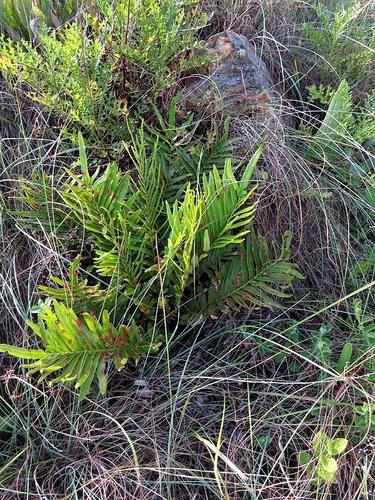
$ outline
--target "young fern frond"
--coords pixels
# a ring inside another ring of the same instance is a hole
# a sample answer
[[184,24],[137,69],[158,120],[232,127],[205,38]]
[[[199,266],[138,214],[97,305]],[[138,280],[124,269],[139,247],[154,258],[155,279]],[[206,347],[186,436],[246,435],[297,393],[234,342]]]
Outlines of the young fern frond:
[[177,305],[182,296],[190,278],[199,276],[201,270],[199,263],[209,256],[211,260],[218,261],[222,252],[217,251],[229,246],[241,243],[249,231],[250,224],[254,216],[256,205],[247,203],[254,190],[247,190],[252,172],[261,153],[260,148],[247,166],[240,180],[235,179],[230,159],[226,161],[222,176],[215,167],[208,177],[203,175],[203,188],[194,190],[188,185],[182,202],[175,201],[171,208],[167,201],[167,219],[170,232],[161,262],[154,269],[164,272],[166,277],[165,282],[171,284],[177,299]]
[[171,209],[167,201],[167,218],[170,229],[170,233],[161,263],[162,269],[165,268],[165,274],[167,278],[167,283],[170,282],[176,295],[176,303],[178,303],[185,289],[189,277],[192,273],[198,262],[198,258],[195,246],[196,236],[200,226],[202,217],[203,202],[202,195],[192,189],[188,186],[186,190],[184,199],[181,203],[175,201]]

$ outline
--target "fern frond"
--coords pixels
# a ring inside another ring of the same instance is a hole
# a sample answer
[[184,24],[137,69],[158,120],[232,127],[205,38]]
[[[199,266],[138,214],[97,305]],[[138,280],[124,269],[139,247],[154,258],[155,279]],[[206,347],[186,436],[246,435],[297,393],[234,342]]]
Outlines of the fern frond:
[[65,303],[70,305],[75,313],[81,313],[88,310],[97,310],[101,308],[105,305],[108,309],[109,304],[113,303],[116,296],[117,289],[110,289],[103,290],[98,283],[94,285],[89,285],[87,279],[81,279],[78,274],[80,263],[80,256],[77,256],[69,267],[69,279],[65,280],[57,277],[51,277],[51,281],[58,286],[50,287],[52,286],[38,285],[39,294]]
[[119,371],[123,368],[129,358],[138,359],[142,353],[156,351],[158,347],[155,343],[145,342],[142,336],[141,331],[134,322],[128,326],[122,325],[116,329],[110,322],[108,311],[103,312],[100,321],[94,315],[87,312],[78,317],[72,309],[55,300],[52,309],[46,306],[40,315],[38,323],[28,322],[28,325],[41,340],[44,346],[44,350],[28,350],[0,344],[0,352],[8,352],[14,356],[27,359],[37,359],[33,363],[24,365],[30,375],[40,371],[42,379],[53,374],[54,376],[50,383],[61,382],[75,382],[75,387],[80,389],[80,399],[86,396],[92,385],[94,378],[97,378],[101,394],[106,393],[107,379],[107,367],[109,360],[113,361],[115,366]]
[[215,164],[221,174],[226,160],[231,155],[232,149],[228,137],[228,125],[227,121],[221,134],[216,126],[207,144],[200,142],[194,135],[198,122],[193,125],[193,118],[191,114],[182,125],[176,127],[177,104],[179,98],[178,94],[171,102],[168,119],[166,122],[157,109],[155,111],[158,117],[160,130],[145,124],[144,139],[149,148],[156,154],[159,167],[162,171],[165,181],[166,199],[171,202],[181,198],[188,182],[192,187],[196,187],[204,173],[208,173]]
[[165,176],[160,166],[158,154],[158,143],[156,139],[149,154],[145,138],[144,127],[143,125],[135,136],[130,132],[132,139],[132,146],[126,148],[135,166],[137,175],[135,190],[137,191],[137,205],[143,214],[143,225],[150,241],[153,242],[155,235],[160,228],[158,222],[164,208],[165,190],[166,189]]
[[209,263],[217,262],[222,252],[217,252],[226,247],[240,244],[248,233],[250,225],[255,213],[256,203],[248,204],[248,200],[252,196],[254,189],[249,191],[248,186],[250,178],[261,153],[260,148],[247,166],[238,182],[234,176],[231,161],[227,159],[222,176],[215,167],[208,177],[203,176],[203,188],[194,190],[188,185],[182,202],[175,201],[171,209],[167,201],[167,219],[170,232],[163,257],[159,263],[154,269],[165,273],[164,282],[171,285],[177,298],[176,303],[178,304],[190,277],[196,277],[203,273],[203,268],[199,264],[209,256]]
[[168,279],[174,285],[177,300],[177,304],[181,297],[185,288],[188,278],[198,263],[195,251],[195,238],[201,222],[202,214],[203,200],[201,195],[193,190],[188,186],[186,190],[184,200],[180,203],[176,200],[171,209],[167,202],[167,217],[170,229],[170,233],[167,245],[164,252],[164,256],[161,262],[161,266],[165,268],[165,272]]
[[84,146],[80,147],[80,161],[83,177],[78,177],[70,172],[72,181],[66,188],[62,195],[65,202],[70,208],[84,229],[90,233],[93,240],[96,252],[95,266],[100,276],[117,276],[119,280],[127,283],[135,288],[138,274],[143,270],[144,264],[151,263],[153,257],[150,250],[150,242],[144,222],[144,216],[145,212],[138,208],[139,194],[132,191],[132,183],[129,173],[122,174],[116,164],[110,164],[100,177],[98,170],[90,176],[87,166],[87,161]]
[[[208,289],[201,290],[197,296],[193,314],[188,314],[189,320],[207,316],[207,314],[216,315],[218,311],[226,312],[229,308],[235,310],[241,307],[252,310],[263,307],[268,308],[273,307],[278,308],[282,307],[276,299],[281,298],[286,298],[290,296],[285,290],[289,288],[294,278],[303,279],[302,275],[298,272],[296,264],[289,263],[290,253],[291,233],[287,231],[284,235],[280,251],[274,244],[270,245],[264,237],[258,236],[248,237],[241,246],[239,255],[234,254],[224,263],[217,264],[209,272],[211,283]],[[187,306],[192,309],[192,300]]]
[[203,176],[203,192],[206,201],[204,215],[202,221],[202,226],[197,239],[197,245],[198,251],[203,250],[204,242],[206,238],[206,248],[209,241],[209,250],[219,249],[229,245],[241,243],[244,239],[245,235],[249,232],[249,226],[254,217],[256,208],[256,203],[249,204],[248,201],[253,194],[256,186],[249,190],[248,188],[249,182],[256,164],[261,154],[262,150],[260,147],[248,164],[239,180],[236,180],[230,159],[226,161],[223,173],[221,177],[215,166],[209,176]]

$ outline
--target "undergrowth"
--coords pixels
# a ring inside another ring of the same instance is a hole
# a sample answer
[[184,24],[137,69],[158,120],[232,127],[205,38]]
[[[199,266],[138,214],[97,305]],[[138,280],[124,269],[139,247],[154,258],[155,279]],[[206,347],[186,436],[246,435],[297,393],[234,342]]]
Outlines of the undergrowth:
[[[374,9],[371,2],[213,0],[181,2],[177,0],[56,2],[4,0],[0,8],[0,164],[0,283],[1,289],[0,484],[1,498],[197,498],[311,498],[370,499],[374,497],[375,267],[375,188]],[[246,36],[270,70],[279,97],[260,110],[225,119],[225,111],[208,116],[184,109],[184,88],[190,78],[207,78],[209,68],[218,63],[215,53],[204,50],[204,40],[225,29]]]

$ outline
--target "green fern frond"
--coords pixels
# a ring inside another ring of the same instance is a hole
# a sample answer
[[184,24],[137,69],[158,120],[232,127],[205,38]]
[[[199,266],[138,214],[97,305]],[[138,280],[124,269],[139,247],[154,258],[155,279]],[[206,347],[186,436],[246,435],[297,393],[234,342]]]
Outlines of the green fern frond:
[[143,340],[141,331],[134,322],[127,326],[123,325],[116,329],[110,322],[108,311],[103,311],[100,322],[92,313],[85,312],[79,317],[70,308],[54,300],[52,309],[46,306],[40,315],[38,323],[28,322],[28,325],[41,340],[44,346],[44,350],[28,350],[0,344],[0,352],[8,352],[14,356],[29,359],[37,359],[33,363],[24,365],[30,375],[40,371],[42,380],[48,376],[55,375],[49,383],[62,382],[75,382],[75,387],[80,389],[80,399],[86,396],[92,385],[94,378],[98,379],[99,389],[102,394],[106,393],[108,360],[112,361],[118,370],[122,369],[129,358],[138,359],[142,353],[156,351],[158,347],[155,343],[147,342]]
[[222,174],[225,161],[232,155],[232,149],[228,137],[228,122],[225,123],[223,132],[219,133],[218,127],[214,128],[208,143],[203,143],[194,136],[198,122],[194,123],[192,114],[180,126],[176,126],[177,114],[177,106],[180,95],[172,99],[167,122],[161,115],[159,111],[155,109],[158,118],[160,130],[145,124],[144,140],[148,147],[157,157],[157,162],[165,180],[166,199],[171,202],[180,198],[188,182],[193,188],[198,184],[203,174],[210,172],[214,164]]
[[164,208],[164,204],[166,185],[164,172],[160,167],[158,152],[158,140],[152,145],[149,154],[145,137],[144,126],[142,126],[136,135],[130,132],[132,140],[131,146],[126,148],[135,167],[137,176],[135,190],[138,194],[137,205],[142,208],[143,216],[143,224],[148,235],[149,240],[153,242],[156,233],[159,229],[158,222]]
[[80,147],[80,161],[83,177],[78,177],[69,171],[72,181],[66,187],[62,197],[82,226],[91,235],[96,251],[95,265],[99,275],[104,276],[115,276],[134,287],[138,273],[142,271],[142,267],[136,263],[152,263],[152,254],[150,257],[150,236],[144,223],[144,212],[138,208],[140,194],[132,190],[130,174],[121,174],[116,164],[110,164],[100,177],[98,169],[93,175],[89,174],[87,167],[87,160],[84,147]]
[[[204,317],[208,314],[216,315],[218,311],[226,312],[230,309],[235,310],[241,307],[252,310],[262,308],[278,308],[282,307],[276,298],[287,298],[291,295],[284,290],[290,288],[293,279],[303,279],[302,275],[298,272],[296,264],[290,263],[290,246],[292,234],[289,232],[285,232],[280,250],[274,244],[270,245],[264,237],[254,235],[247,238],[240,248],[239,255],[234,254],[224,263],[213,266],[209,271],[209,275],[211,283],[209,287],[198,292],[193,313],[188,314],[189,320],[194,320],[198,317]],[[192,310],[192,300],[187,305]]]
[[115,300],[117,290],[110,288],[103,290],[98,283],[94,285],[89,285],[87,279],[81,279],[78,274],[80,263],[80,255],[73,260],[69,270],[69,279],[65,280],[57,277],[51,277],[51,281],[57,286],[51,286],[39,285],[38,290],[40,294],[49,298],[69,304],[76,314],[89,310],[96,310],[101,309],[104,305],[108,308]]
[[198,236],[197,246],[199,250],[203,249],[204,243],[205,233],[208,233],[209,245],[212,250],[219,249],[232,244],[240,244],[249,231],[249,226],[254,217],[256,208],[256,203],[248,204],[250,198],[254,193],[256,186],[249,190],[248,187],[254,168],[262,152],[260,147],[248,164],[243,173],[241,178],[237,180],[234,175],[231,161],[227,160],[224,166],[224,171],[221,177],[215,166],[209,176],[203,176],[203,191],[205,199],[205,207],[201,230]]
[[195,239],[201,223],[203,203],[202,195],[194,191],[188,186],[186,190],[184,200],[180,203],[176,200],[171,209],[167,201],[167,217],[170,229],[170,233],[161,264],[161,268],[165,268],[166,276],[170,282],[176,281],[175,291],[178,304],[178,302],[182,295],[190,275],[198,262],[198,257],[195,251]]
[[167,244],[162,259],[158,266],[154,266],[155,270],[165,271],[166,275],[165,282],[173,284],[178,303],[191,276],[199,276],[203,271],[200,262],[206,258],[209,262],[217,262],[221,255],[223,248],[240,244],[250,230],[250,225],[255,213],[256,203],[249,204],[248,200],[252,196],[254,189],[248,191],[248,185],[253,171],[261,153],[260,148],[247,166],[238,182],[234,176],[231,161],[227,159],[222,176],[215,166],[209,176],[203,176],[203,188],[194,190],[188,185],[182,202],[175,201],[171,209],[167,201],[167,218],[170,231]]

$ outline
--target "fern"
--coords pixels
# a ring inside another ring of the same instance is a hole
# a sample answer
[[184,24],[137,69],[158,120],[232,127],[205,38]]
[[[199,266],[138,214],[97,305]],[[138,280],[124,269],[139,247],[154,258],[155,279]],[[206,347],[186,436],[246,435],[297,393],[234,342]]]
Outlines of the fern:
[[88,279],[81,279],[79,275],[79,268],[81,260],[80,256],[76,256],[69,269],[69,273],[68,279],[63,279],[56,277],[50,277],[55,286],[38,285],[39,294],[58,301],[66,303],[73,309],[75,313],[81,313],[88,310],[101,310],[105,305],[108,309],[115,302],[116,292],[116,288],[102,289],[100,284],[88,285]]
[[219,133],[217,126],[213,131],[209,140],[205,143],[195,137],[195,130],[199,122],[193,123],[193,115],[189,116],[181,125],[177,126],[177,108],[180,96],[178,93],[171,101],[167,122],[155,107],[155,112],[158,119],[160,130],[146,124],[142,142],[137,142],[141,152],[148,148],[152,150],[166,183],[166,198],[172,202],[181,196],[188,182],[194,188],[204,173],[209,173],[215,165],[218,169],[221,173],[226,159],[231,156],[232,150],[228,138],[228,131],[229,121],[225,122],[223,133]]
[[157,350],[157,344],[144,341],[140,328],[134,323],[123,325],[116,329],[110,322],[108,311],[103,311],[100,322],[92,313],[84,312],[80,318],[72,310],[61,303],[54,301],[52,309],[46,306],[40,315],[38,324],[28,321],[28,325],[41,340],[44,346],[44,350],[33,350],[17,348],[11,346],[0,344],[0,352],[6,352],[17,357],[37,360],[33,363],[24,365],[30,375],[36,372],[41,372],[40,380],[55,375],[50,383],[75,381],[75,387],[80,389],[80,399],[86,396],[90,389],[94,379],[97,378],[100,391],[103,395],[106,391],[107,381],[107,366],[110,359],[117,369],[121,371],[130,357],[137,360],[143,352],[153,352]]
[[[239,181],[235,179],[233,172],[231,161],[227,160],[224,167],[224,171],[221,177],[215,166],[209,176],[203,175],[203,190],[206,201],[203,222],[203,226],[204,234],[208,234],[209,248],[213,250],[223,248],[228,245],[242,243],[244,236],[248,233],[248,229],[239,232],[237,230],[249,225],[253,218],[255,213],[256,204],[248,204],[247,202],[254,193],[256,186],[252,189],[248,189],[249,182],[256,164],[262,152],[260,147],[245,169]],[[198,236],[198,249],[202,248],[204,236],[201,230]]]
[[[167,218],[170,231],[168,242],[161,260],[161,268],[166,267],[167,277],[166,283],[172,279],[170,275],[172,270],[178,284],[174,291],[176,295],[178,303],[191,276],[202,274],[201,262],[206,259],[211,260],[218,260],[224,248],[233,245],[237,245],[242,242],[249,229],[242,230],[250,224],[255,212],[256,203],[246,204],[256,188],[249,190],[247,188],[252,172],[261,153],[260,148],[248,165],[239,181],[235,180],[230,159],[226,163],[221,177],[215,166],[208,177],[203,175],[202,190],[194,190],[188,185],[182,202],[175,201],[172,208],[167,201]],[[160,271],[160,264],[153,269]]]
[[[142,332],[153,332],[161,310],[168,327],[176,322],[178,316],[182,322],[195,322],[231,309],[245,308],[251,310],[263,307],[282,307],[278,300],[286,298],[293,279],[302,277],[290,261],[290,233],[286,234],[279,249],[255,232],[252,223],[256,211],[255,184],[250,188],[252,174],[261,154],[261,147],[236,179],[231,159],[227,159],[219,170],[216,166],[198,176],[195,185],[186,184],[180,201],[168,199],[173,181],[164,174],[164,165],[159,160],[159,141],[150,150],[142,128],[127,147],[135,166],[135,175],[120,172],[116,164],[109,164],[105,171],[90,171],[83,138],[79,135],[81,175],[68,171],[70,178],[61,191],[61,197],[70,211],[70,217],[80,224],[82,234],[92,242],[95,252],[91,273],[94,285],[78,277],[80,256],[73,263],[69,272],[69,280],[54,278],[57,287],[40,287],[40,291],[53,301],[53,311],[47,304],[39,315],[39,323],[29,325],[41,339],[45,347],[44,354],[24,352],[26,357],[39,356],[38,361],[27,367],[31,371],[43,370],[43,377],[58,373],[53,381],[75,381],[84,397],[97,374],[103,391],[103,359],[112,359],[117,367],[122,367],[121,361],[130,357],[137,359],[142,353],[155,350],[161,336]],[[2,346],[2,350],[21,356],[23,352]],[[102,311],[97,319],[92,313],[93,309]],[[110,281],[100,281],[97,276],[109,277]],[[122,336],[124,331],[130,332],[126,340]]]
[[142,207],[144,217],[143,222],[148,238],[153,242],[158,227],[158,223],[164,208],[164,204],[166,185],[165,173],[160,167],[158,151],[159,147],[158,140],[154,141],[149,155],[144,132],[144,126],[142,126],[136,135],[131,133],[132,143],[126,147],[136,169],[137,177],[135,188],[138,193],[138,202]]
[[137,259],[147,261],[147,251],[149,243],[145,233],[146,227],[141,224],[143,213],[135,206],[140,193],[132,194],[130,174],[122,175],[115,164],[110,164],[100,177],[98,169],[90,176],[87,167],[87,159],[85,150],[82,146],[82,136],[78,136],[81,144],[80,155],[80,162],[83,174],[81,178],[70,172],[71,182],[61,194],[65,202],[71,209],[77,220],[81,223],[82,227],[90,233],[96,249],[96,267],[100,276],[117,276],[134,288],[137,276],[141,270],[136,264],[135,255],[139,255]]
[[[367,80],[370,88],[373,84],[372,66],[373,62],[373,54],[375,46],[375,33],[373,19],[373,6],[369,4],[365,7],[361,2],[350,0],[343,2],[339,0],[328,2],[316,1],[307,3],[308,7],[316,14],[316,21],[302,24],[301,31],[313,51],[320,56],[317,60],[320,82],[324,84],[331,84],[333,79],[345,79],[352,83],[357,84]],[[367,15],[362,15],[367,8],[369,9]]]
[[[184,199],[180,204],[177,200],[171,209],[167,202],[167,216],[170,232],[167,245],[164,251],[164,255],[161,261],[161,265],[166,268],[168,281],[175,282],[174,290],[175,296],[178,302],[182,295],[187,283],[189,277],[196,266],[198,257],[195,252],[196,250],[195,246],[196,236],[202,220],[203,200],[201,194],[197,194],[188,186],[186,190]],[[171,269],[173,275],[171,277]],[[159,265],[157,269],[159,272]]]

